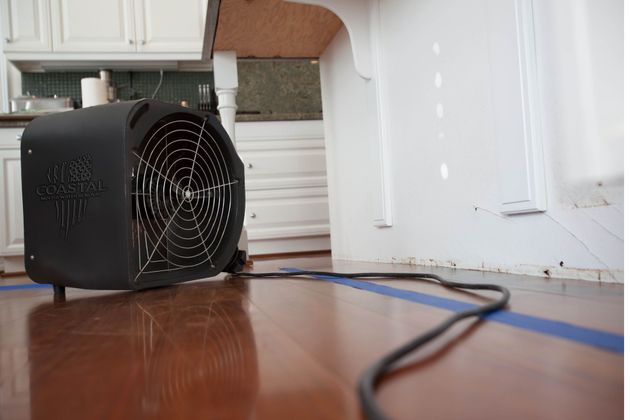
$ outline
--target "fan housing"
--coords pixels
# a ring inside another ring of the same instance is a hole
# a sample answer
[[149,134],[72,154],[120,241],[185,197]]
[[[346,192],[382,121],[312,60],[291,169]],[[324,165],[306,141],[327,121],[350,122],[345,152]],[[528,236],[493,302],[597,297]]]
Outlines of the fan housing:
[[25,240],[25,258],[27,273],[35,282],[94,289],[140,289],[213,276],[227,269],[235,254],[243,223],[245,200],[243,165],[228,135],[213,115],[151,100],[142,100],[99,106],[37,118],[24,131],[21,147]]

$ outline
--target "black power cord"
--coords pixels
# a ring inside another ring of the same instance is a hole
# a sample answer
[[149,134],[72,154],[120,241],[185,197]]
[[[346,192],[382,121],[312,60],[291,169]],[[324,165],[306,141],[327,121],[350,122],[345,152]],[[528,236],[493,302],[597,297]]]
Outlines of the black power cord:
[[323,276],[353,278],[406,279],[414,279],[424,281],[435,281],[448,288],[455,289],[480,290],[490,290],[500,292],[501,297],[484,305],[479,306],[472,309],[458,312],[436,326],[382,357],[370,366],[361,374],[358,386],[358,392],[362,408],[366,417],[371,420],[379,420],[387,418],[376,402],[375,391],[378,383],[394,364],[407,355],[425,345],[445,332],[456,323],[467,318],[483,316],[503,308],[508,304],[510,297],[510,291],[503,286],[492,284],[465,283],[449,281],[437,275],[429,273],[376,273],[372,272],[364,273],[342,273],[318,271],[294,271],[290,272],[274,272],[254,273],[240,272],[232,273],[231,276],[245,278],[249,277],[262,278],[309,276]]

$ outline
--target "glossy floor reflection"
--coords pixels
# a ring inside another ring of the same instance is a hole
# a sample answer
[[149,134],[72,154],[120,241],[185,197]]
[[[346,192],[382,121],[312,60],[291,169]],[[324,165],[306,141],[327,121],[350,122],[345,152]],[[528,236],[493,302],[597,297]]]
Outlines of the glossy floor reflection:
[[155,417],[168,419],[217,416],[223,418],[230,416],[245,418],[251,415],[258,386],[256,345],[247,312],[247,287],[231,289],[220,283],[197,283],[139,293],[118,293],[105,296],[69,300],[64,303],[45,303],[34,308],[28,316],[29,332],[31,412],[34,418],[68,418],[83,410],[89,401],[90,410],[110,418],[123,413],[128,418]]
[[[54,302],[49,288],[0,292],[0,419],[206,419],[361,418],[354,388],[360,372],[380,355],[445,318],[447,311],[316,280],[265,280],[213,279],[141,292],[100,292],[69,289],[66,302]],[[491,322],[477,322],[470,330],[460,328],[417,356],[418,362],[392,375],[379,391],[379,400],[392,418],[619,418],[623,409],[623,355]],[[502,282],[513,290],[512,310],[622,334],[623,286],[462,271],[433,269],[441,274],[457,280]],[[410,270],[409,266],[332,262],[326,256],[291,260],[257,262],[254,269],[262,271],[284,266],[345,271]],[[474,295],[454,293],[429,284],[391,281],[389,285],[470,302],[480,302]],[[0,279],[1,285],[29,283],[27,278]]]

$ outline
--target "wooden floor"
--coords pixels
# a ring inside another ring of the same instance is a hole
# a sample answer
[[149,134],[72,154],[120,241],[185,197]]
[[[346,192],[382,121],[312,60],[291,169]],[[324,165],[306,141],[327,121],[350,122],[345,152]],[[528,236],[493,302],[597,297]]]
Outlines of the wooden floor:
[[[354,388],[362,370],[382,354],[446,318],[450,311],[319,280],[278,279],[229,280],[215,279],[141,292],[99,292],[68,289],[66,302],[54,302],[50,289],[0,291],[0,419],[135,419],[256,418],[345,419],[362,418]],[[491,321],[463,324],[419,354],[383,382],[377,396],[386,413],[397,419],[622,419],[623,399],[623,355],[613,352]],[[623,335],[623,286],[445,269],[426,269],[456,280],[498,282],[512,289],[512,311]],[[419,267],[330,261],[329,257],[316,256],[308,258],[257,261],[255,271],[291,267],[345,271],[424,271]],[[389,281],[387,285],[468,302],[481,302],[478,297],[419,282]],[[0,285],[30,283],[26,277],[0,279]]]

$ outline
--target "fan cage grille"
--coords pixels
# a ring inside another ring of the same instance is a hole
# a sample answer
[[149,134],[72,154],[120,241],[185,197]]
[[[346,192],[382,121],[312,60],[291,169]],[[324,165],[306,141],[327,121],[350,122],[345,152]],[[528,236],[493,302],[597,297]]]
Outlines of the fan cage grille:
[[150,129],[137,150],[132,151],[136,161],[132,183],[132,218],[134,222],[133,242],[137,256],[137,273],[133,281],[148,280],[149,275],[173,273],[183,274],[193,271],[216,270],[217,261],[223,261],[233,250],[227,250],[225,245],[234,229],[238,199],[235,189],[238,183],[227,147],[233,147],[211,125],[207,120],[193,114],[174,114],[160,120]]

